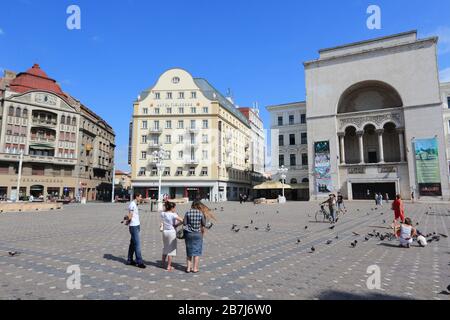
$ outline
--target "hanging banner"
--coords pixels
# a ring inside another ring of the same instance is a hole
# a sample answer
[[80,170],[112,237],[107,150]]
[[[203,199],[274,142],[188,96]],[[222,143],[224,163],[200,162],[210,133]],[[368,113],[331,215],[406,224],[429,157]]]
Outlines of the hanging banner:
[[314,145],[315,150],[314,165],[314,171],[316,187],[316,191],[319,193],[327,193],[327,194],[332,192],[331,168],[330,155],[330,150],[329,141],[324,141],[320,142],[316,142]]
[[430,139],[419,139],[415,140],[416,171],[419,188],[419,194],[422,196],[442,196],[442,190],[440,174],[438,146],[438,142],[436,138]]

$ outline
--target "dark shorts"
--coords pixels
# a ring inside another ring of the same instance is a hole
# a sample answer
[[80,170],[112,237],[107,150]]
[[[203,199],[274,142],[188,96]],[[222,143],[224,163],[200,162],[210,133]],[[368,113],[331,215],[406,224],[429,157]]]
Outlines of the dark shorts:
[[198,232],[190,232],[184,231],[186,248],[186,253],[188,257],[192,257],[201,256],[202,254],[203,242],[203,238],[202,233]]

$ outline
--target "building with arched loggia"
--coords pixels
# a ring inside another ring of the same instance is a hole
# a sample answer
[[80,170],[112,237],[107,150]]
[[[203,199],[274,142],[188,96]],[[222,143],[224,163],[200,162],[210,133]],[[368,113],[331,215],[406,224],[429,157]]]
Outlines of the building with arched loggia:
[[304,63],[306,79],[306,95],[309,171],[309,187],[312,200],[326,198],[330,192],[341,192],[347,199],[373,199],[376,193],[387,194],[391,200],[398,193],[405,199],[422,199],[449,200],[449,166],[446,144],[449,123],[446,117],[447,102],[441,88],[447,88],[445,84],[440,84],[437,60],[437,37],[418,39],[415,31],[390,36],[322,50],[318,59]]

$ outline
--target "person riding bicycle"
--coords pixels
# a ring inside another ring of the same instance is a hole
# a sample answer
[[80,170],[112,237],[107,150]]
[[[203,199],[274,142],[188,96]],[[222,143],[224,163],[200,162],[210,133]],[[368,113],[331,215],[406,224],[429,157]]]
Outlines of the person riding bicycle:
[[328,204],[329,212],[330,210],[331,219],[331,223],[335,223],[336,221],[336,197],[334,194],[330,194],[328,199],[325,201],[321,203],[321,205],[326,204]]

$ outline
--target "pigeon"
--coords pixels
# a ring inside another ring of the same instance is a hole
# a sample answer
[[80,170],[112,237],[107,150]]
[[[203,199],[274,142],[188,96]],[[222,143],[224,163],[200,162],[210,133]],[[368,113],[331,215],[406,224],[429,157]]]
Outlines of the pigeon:
[[439,233],[439,235],[445,238],[448,238],[448,236],[444,234]]
[[386,224],[386,220],[383,220],[383,224]]
[[447,287],[447,291],[449,291],[450,293],[450,285],[448,286]]
[[248,226],[244,226],[245,229],[248,229],[250,227]]
[[359,236],[359,234],[355,232],[351,232],[356,236]]
[[308,226],[305,226],[304,229],[307,230],[308,228]]
[[335,239],[339,239],[338,233],[335,238]]
[[382,234],[380,237],[381,242],[382,241],[386,240],[385,239],[385,238]]
[[252,223],[255,221],[251,220],[250,224],[254,224]]
[[297,242],[298,245],[301,241],[298,237]]
[[237,233],[241,230],[239,229],[238,229],[233,230]]
[[369,241],[369,238],[367,237],[365,237],[365,241]]
[[14,256],[20,253],[16,252],[16,251],[11,252],[12,251],[8,252],[9,256],[13,257]]
[[332,240],[329,240],[325,243],[328,245],[330,245],[332,242]]
[[238,226],[234,224],[233,224],[231,229],[232,231],[236,229],[235,228]]
[[209,225],[205,226],[207,227],[205,228],[209,230],[215,225],[211,222],[207,224]]
[[355,248],[358,242],[357,241],[356,239],[355,241],[351,243],[351,247],[354,248]]
[[328,228],[331,230],[332,230],[336,227],[335,226],[335,225],[332,226]]
[[416,222],[416,226],[419,226],[419,222]]
[[276,213],[278,214],[279,212],[277,209]]
[[315,252],[315,250],[316,250],[314,246],[312,247],[311,248],[311,252]]
[[260,229],[257,227],[255,227],[255,231],[258,231]]

